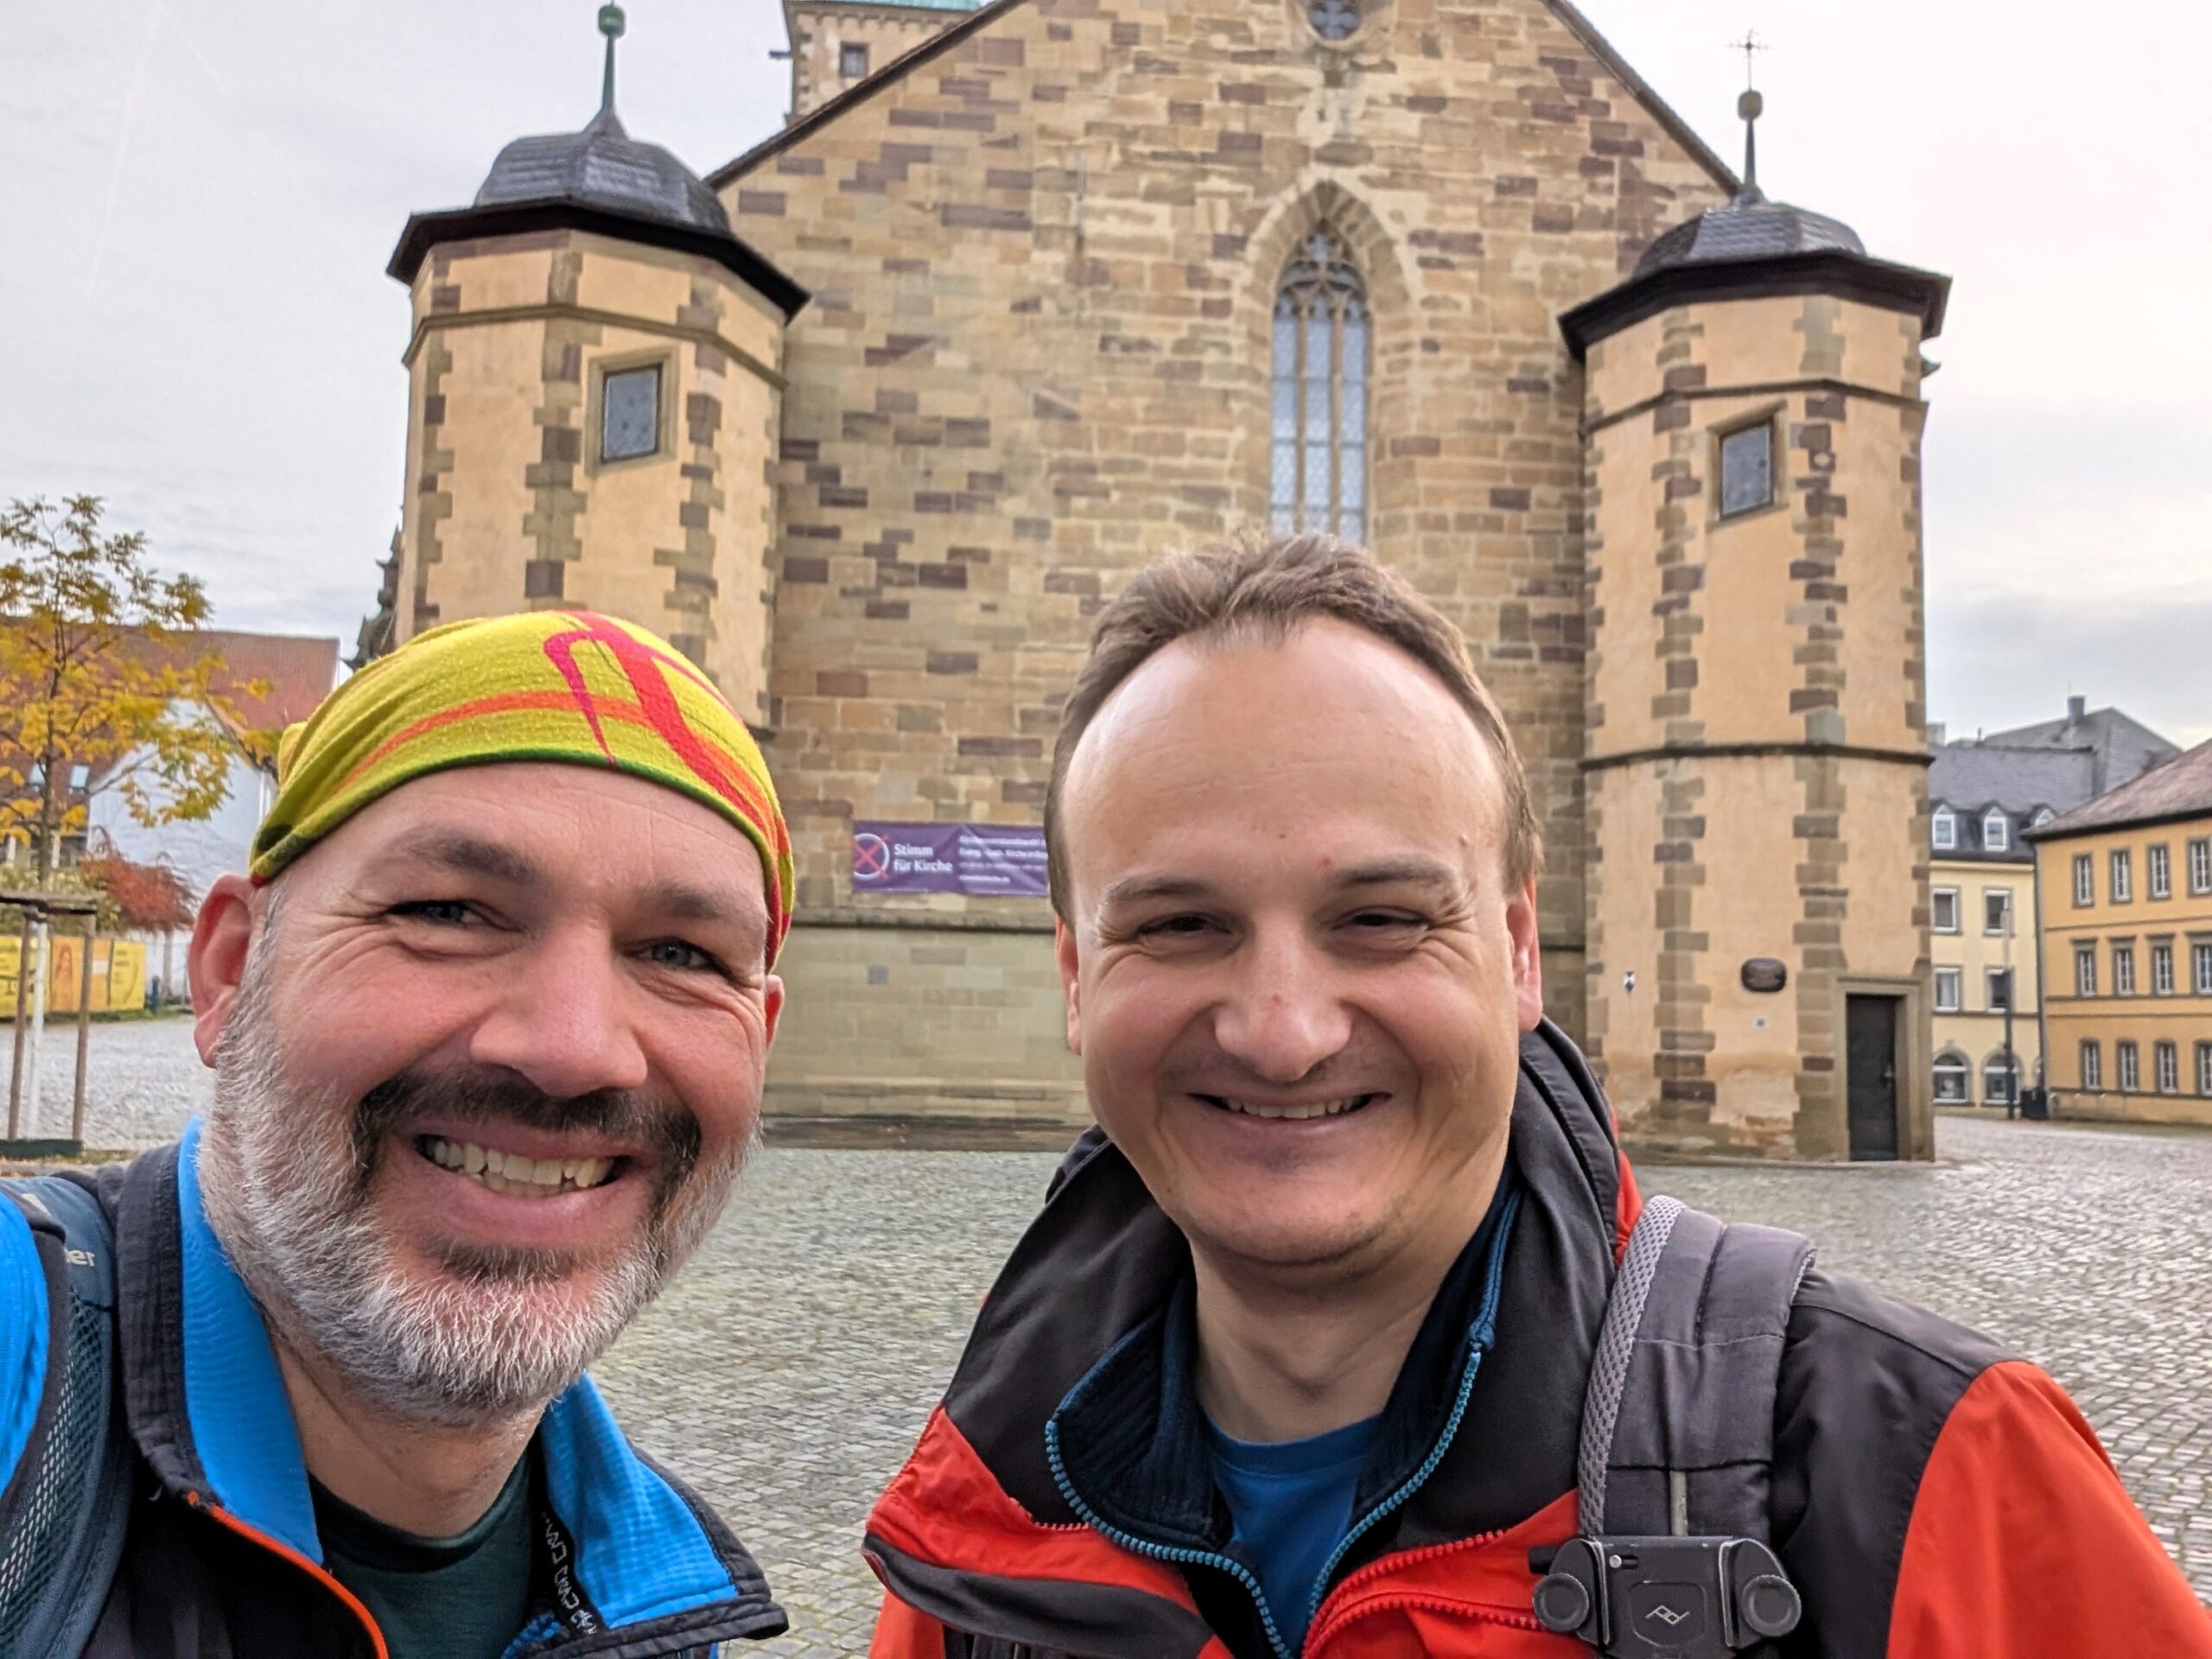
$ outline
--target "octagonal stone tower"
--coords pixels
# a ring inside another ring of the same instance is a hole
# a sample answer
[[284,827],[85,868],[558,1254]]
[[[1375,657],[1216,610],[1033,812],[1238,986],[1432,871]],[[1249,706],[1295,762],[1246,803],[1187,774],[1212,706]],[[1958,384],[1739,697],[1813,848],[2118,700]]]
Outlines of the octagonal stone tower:
[[807,294],[734,235],[718,198],[667,150],[629,138],[613,109],[612,56],[620,12],[601,13],[609,40],[606,93],[598,116],[579,133],[518,139],[501,151],[471,207],[411,216],[387,270],[410,288],[409,477],[393,587],[392,644],[460,618],[566,606],[603,611],[658,630],[706,670],[748,721],[765,725],[774,531],[771,470],[777,451],[784,328]]
[[1919,460],[1923,417],[1922,344],[1941,327],[1948,279],[1871,257],[1847,226],[1764,198],[1751,170],[1734,200],[1658,238],[1625,283],[1566,315],[1562,326],[1585,366],[1585,477],[1590,620],[1586,760],[1588,1044],[1629,1134],[1661,1147],[1825,1160],[1932,1156],[1928,1059],[1926,765]]

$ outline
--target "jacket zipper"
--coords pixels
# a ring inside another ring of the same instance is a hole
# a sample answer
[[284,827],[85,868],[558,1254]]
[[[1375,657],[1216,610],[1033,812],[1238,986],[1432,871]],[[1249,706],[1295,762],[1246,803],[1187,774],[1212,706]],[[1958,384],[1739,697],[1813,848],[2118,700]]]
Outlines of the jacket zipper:
[[[1411,1499],[1446,1454],[1464,1416],[1483,1356],[1494,1339],[1496,1314],[1501,1294],[1503,1260],[1521,1198],[1517,1186],[1508,1194],[1489,1260],[1482,1306],[1471,1332],[1470,1356],[1449,1417],[1431,1452],[1411,1477],[1347,1532],[1319,1574],[1308,1614],[1308,1626],[1325,1596],[1329,1577],[1352,1545],[1375,1525]],[[1204,1566],[1224,1572],[1243,1586],[1250,1595],[1276,1659],[1294,1659],[1255,1574],[1240,1562],[1219,1552],[1183,1548],[1151,1542],[1110,1524],[1091,1509],[1076,1490],[1064,1466],[1057,1415],[1047,1421],[1046,1433],[1048,1459],[1056,1486],[1078,1516],[1107,1540],[1129,1553],[1175,1564]],[[1305,1648],[1313,1646],[1310,1629]]]
[[204,1499],[198,1491],[188,1489],[182,1494],[186,1503],[257,1545],[273,1553],[303,1571],[339,1599],[355,1617],[371,1642],[377,1659],[390,1659],[388,1646],[372,1615],[363,1603],[327,1570],[297,1551],[257,1530],[220,1507]]
[[1535,1633],[1544,1628],[1533,1615],[1486,1603],[1467,1601],[1433,1593],[1408,1592],[1401,1593],[1383,1592],[1345,1605],[1334,1613],[1326,1625],[1308,1637],[1307,1653],[1319,1656],[1330,1642],[1358,1620],[1383,1611],[1400,1608],[1421,1609],[1444,1613],[1479,1623]]

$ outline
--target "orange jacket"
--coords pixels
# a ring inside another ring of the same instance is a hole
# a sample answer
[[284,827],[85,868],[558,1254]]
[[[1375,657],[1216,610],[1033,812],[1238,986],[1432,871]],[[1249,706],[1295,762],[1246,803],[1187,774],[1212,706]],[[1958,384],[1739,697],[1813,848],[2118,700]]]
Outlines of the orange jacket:
[[[2212,1659],[2212,1619],[2149,1530],[2079,1413],[2051,1379],[1961,1328],[1816,1269],[1800,1291],[1777,1392],[1771,1541],[1806,1605],[1798,1630],[1761,1653],[1794,1659]],[[1126,1548],[1078,1516],[1061,1446],[1072,1433],[1109,1445],[1115,1513],[1135,1541],[1165,1554],[1188,1542],[1159,1492],[1190,1459],[1176,1402],[1174,1312],[1188,1253],[1118,1152],[1106,1146],[1073,1168],[1007,1265],[944,1400],[868,1522],[865,1552],[886,1590],[874,1659],[1277,1659],[1248,1592],[1226,1573]],[[1470,1363],[1468,1273],[1447,1278],[1385,1419],[1433,1471],[1338,1569],[1304,1641],[1304,1659],[1588,1659],[1589,1649],[1536,1624],[1530,1549],[1560,1544],[1575,1530],[1574,1453],[1590,1352],[1618,1251],[1640,1207],[1633,1177],[1611,1141],[1609,1116],[1571,1049],[1540,1033],[1525,1050],[1511,1145],[1522,1210],[1505,1255],[1494,1346]],[[1464,1409],[1456,1436],[1439,1419],[1456,1382]]]

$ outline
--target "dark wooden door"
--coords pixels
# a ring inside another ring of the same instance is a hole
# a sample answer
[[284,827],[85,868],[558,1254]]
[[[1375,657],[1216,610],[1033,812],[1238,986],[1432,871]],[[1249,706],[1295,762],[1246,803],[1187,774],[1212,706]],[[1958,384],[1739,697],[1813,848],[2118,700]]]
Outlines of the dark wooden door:
[[1847,995],[1847,1057],[1848,1129],[1851,1158],[1855,1161],[1894,1160],[1899,1156],[1897,1060],[1898,999],[1891,995]]

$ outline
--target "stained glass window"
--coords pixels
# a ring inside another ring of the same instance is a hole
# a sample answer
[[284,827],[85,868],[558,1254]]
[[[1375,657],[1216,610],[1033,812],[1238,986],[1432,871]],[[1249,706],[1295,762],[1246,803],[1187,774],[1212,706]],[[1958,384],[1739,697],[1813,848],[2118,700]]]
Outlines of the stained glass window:
[[1340,41],[1350,37],[1359,27],[1359,9],[1355,0],[1310,0],[1308,10],[1312,27],[1325,40]]
[[1277,531],[1323,531],[1357,543],[1366,540],[1367,406],[1370,324],[1363,283],[1338,235],[1324,227],[1307,237],[1283,271],[1274,312],[1272,375],[1271,501],[1273,526]]

